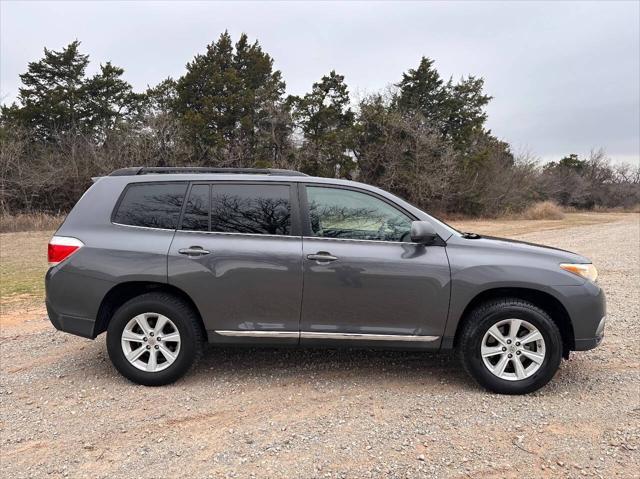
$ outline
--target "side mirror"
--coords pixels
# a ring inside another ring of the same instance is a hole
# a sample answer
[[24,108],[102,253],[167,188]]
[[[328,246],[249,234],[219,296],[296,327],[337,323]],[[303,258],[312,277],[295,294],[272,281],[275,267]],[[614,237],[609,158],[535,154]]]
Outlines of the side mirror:
[[436,232],[431,223],[424,221],[413,221],[411,227],[410,236],[412,242],[426,245],[434,243],[438,237]]

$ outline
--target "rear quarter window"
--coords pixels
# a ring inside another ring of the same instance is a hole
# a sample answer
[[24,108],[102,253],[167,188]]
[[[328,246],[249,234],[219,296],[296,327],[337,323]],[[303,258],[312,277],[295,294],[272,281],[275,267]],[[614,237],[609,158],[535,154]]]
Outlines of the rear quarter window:
[[184,200],[187,187],[187,183],[140,183],[131,184],[126,188],[113,216],[112,222],[125,225],[144,227],[168,229],[176,229]]

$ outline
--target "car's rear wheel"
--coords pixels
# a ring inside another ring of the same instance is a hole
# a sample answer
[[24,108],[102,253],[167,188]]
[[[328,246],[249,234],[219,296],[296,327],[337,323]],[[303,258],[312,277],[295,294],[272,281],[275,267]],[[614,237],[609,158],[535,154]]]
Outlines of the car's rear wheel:
[[152,292],[133,298],[118,309],[110,321],[107,333],[107,347],[110,358],[119,372],[132,381],[143,385],[156,386],[172,383],[185,374],[197,361],[201,355],[204,341],[202,330],[197,315],[189,305],[178,297],[165,293]]
[[558,368],[562,357],[562,338],[556,325],[546,312],[530,302],[512,298],[488,302],[475,309],[465,321],[459,340],[458,345],[465,368],[478,383],[491,391],[503,394],[524,394],[532,392],[542,387],[551,380]]

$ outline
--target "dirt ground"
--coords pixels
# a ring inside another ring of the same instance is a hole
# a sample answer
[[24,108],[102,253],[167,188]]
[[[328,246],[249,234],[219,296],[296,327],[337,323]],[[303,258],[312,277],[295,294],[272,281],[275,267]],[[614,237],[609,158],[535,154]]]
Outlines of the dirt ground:
[[562,221],[467,222],[458,226],[465,231],[508,236],[576,251],[593,259],[608,297],[608,321],[604,345],[592,351],[572,354],[550,384],[537,393],[517,398],[486,393],[467,377],[454,356],[396,352],[240,349],[210,348],[198,368],[176,384],[159,389],[133,385],[117,374],[107,358],[104,336],[92,341],[57,332],[44,317],[41,278],[46,267],[45,250],[50,232],[0,234],[2,314],[0,321],[0,478],[63,477],[459,477],[638,477],[640,462],[640,217],[636,214],[573,215]]

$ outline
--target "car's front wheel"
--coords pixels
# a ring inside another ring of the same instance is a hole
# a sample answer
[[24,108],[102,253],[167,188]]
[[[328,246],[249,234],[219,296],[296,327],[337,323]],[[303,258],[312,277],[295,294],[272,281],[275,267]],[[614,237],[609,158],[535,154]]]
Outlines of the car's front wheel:
[[204,340],[198,317],[191,307],[178,297],[166,293],[152,292],[133,298],[120,307],[111,319],[107,332],[107,347],[110,358],[118,371],[133,382],[150,386],[159,386],[173,382],[185,374],[195,363],[201,355]]
[[512,298],[488,302],[475,309],[465,321],[458,344],[464,366],[468,373],[482,386],[494,392],[505,394],[524,394],[532,392],[542,387],[551,380],[558,368],[562,357],[562,339],[557,326],[546,312],[530,302]]

